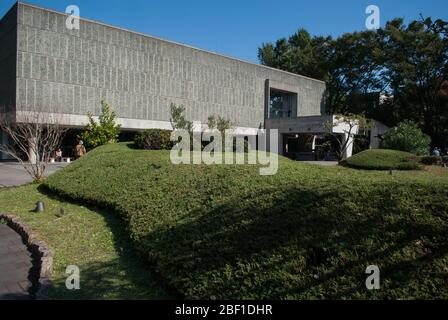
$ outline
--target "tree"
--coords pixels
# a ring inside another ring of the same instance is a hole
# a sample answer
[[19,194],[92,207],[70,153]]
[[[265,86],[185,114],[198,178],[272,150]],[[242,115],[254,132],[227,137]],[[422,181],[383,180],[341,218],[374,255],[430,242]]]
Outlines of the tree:
[[446,33],[446,22],[439,20],[435,22],[429,18],[419,21],[413,21],[407,25],[403,24],[403,19],[396,19],[387,23],[385,28],[379,31],[382,38],[383,52],[388,59],[384,59],[384,76],[391,89],[394,99],[394,110],[399,120],[412,120],[426,133],[431,136],[433,145],[445,145],[448,134],[448,105],[446,97],[443,93],[443,86],[448,78],[448,37]]
[[373,92],[381,92],[386,88],[387,84],[383,81],[382,74],[382,60],[384,57],[381,52],[379,36],[376,32],[370,31],[347,33],[332,41],[327,63],[329,67],[327,79],[327,90],[326,95],[327,111],[331,114],[344,113],[354,113],[358,114],[363,113],[367,116],[371,116],[374,106],[372,102],[365,104],[360,104],[360,96],[366,96]]
[[[323,126],[329,131],[328,135],[332,137],[336,142],[338,146],[336,151],[339,161],[342,161],[347,153],[348,150],[353,146],[355,135],[367,137],[367,132],[372,126],[372,122],[362,114],[361,115],[351,114],[345,115],[336,115],[334,119],[335,121],[332,120],[324,123]],[[336,127],[338,132],[334,132]]]
[[429,136],[423,133],[419,128],[416,123],[409,121],[402,122],[396,127],[390,130],[384,135],[383,140],[383,147],[387,149],[399,150],[411,153],[422,156],[429,154],[430,144],[431,140]]
[[313,37],[304,29],[300,29],[288,39],[284,38],[280,39],[275,44],[269,43],[263,44],[258,50],[258,57],[262,64],[272,67],[318,79],[325,80],[328,73],[328,67],[325,63],[328,61],[329,49],[332,40],[331,37]]
[[[288,39],[284,38],[280,39],[274,44],[263,44],[257,53],[262,64],[326,81],[327,88],[325,96],[327,112],[331,114],[363,113],[369,118],[375,119],[392,126],[403,120],[413,120],[427,134],[431,136],[433,145],[445,147],[448,142],[448,96],[446,87],[448,82],[448,22],[438,19],[434,21],[430,18],[422,18],[405,25],[402,18],[389,21],[383,29],[342,34],[339,38],[312,37],[302,28]],[[390,97],[386,104],[379,105],[379,95],[382,91]]]
[[192,133],[193,129],[193,123],[190,121],[186,120],[185,115],[184,117],[185,107],[181,105],[179,106],[173,103],[171,103],[170,108],[170,114],[171,116],[170,120],[173,130],[185,130],[189,132],[190,133]]
[[384,85],[380,80],[378,67],[380,60],[378,35],[372,31],[348,33],[336,39],[329,37],[311,37],[307,31],[301,29],[288,39],[283,38],[277,41],[275,45],[271,44],[263,44],[258,53],[259,58],[262,64],[325,81],[327,85],[326,97],[326,106],[328,114],[356,112],[356,106],[353,106],[353,100],[348,99],[352,95],[356,95],[373,90],[381,90]]
[[121,129],[120,125],[115,122],[117,117],[115,112],[111,111],[110,107],[104,100],[100,102],[102,106],[101,113],[98,118],[98,124],[95,120],[91,112],[88,113],[89,123],[86,128],[84,132],[80,135],[80,139],[84,140],[90,148],[95,148],[99,146],[107,144],[116,142],[118,138]]
[[213,115],[214,116],[209,116],[207,125],[210,130],[214,130],[216,129],[221,135],[222,146],[222,150],[226,150],[226,143],[225,138],[226,130],[228,130],[232,129],[232,125],[231,121],[221,116],[216,117]]
[[231,121],[220,116],[216,117],[214,116],[210,116],[208,119],[208,128],[211,129],[216,129],[223,134],[225,134],[225,131],[230,129],[232,128],[232,124]]
[[49,159],[60,145],[66,129],[60,126],[60,120],[57,116],[51,115],[37,111],[33,111],[21,117],[20,122],[16,122],[9,119],[6,113],[0,113],[0,127],[7,135],[11,143],[6,145],[0,145],[0,151],[8,155],[19,162],[33,179],[37,183],[42,181]]

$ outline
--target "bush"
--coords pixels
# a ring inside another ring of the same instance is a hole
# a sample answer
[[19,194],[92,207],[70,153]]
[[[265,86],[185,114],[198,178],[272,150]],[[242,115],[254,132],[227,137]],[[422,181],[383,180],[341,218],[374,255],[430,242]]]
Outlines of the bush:
[[430,144],[431,140],[429,136],[425,134],[420,130],[416,124],[410,121],[401,122],[397,127],[390,130],[384,135],[383,146],[386,149],[390,149],[402,151],[411,153],[422,156],[429,154]]
[[[256,145],[253,146],[249,144],[248,138],[244,137],[244,142],[241,149],[237,144],[236,139],[233,140],[233,146],[231,151],[234,152],[239,152],[248,153],[250,149],[251,151],[256,150]],[[222,144],[221,148],[222,152],[224,152],[228,149],[226,145],[225,144],[225,139],[224,134],[221,139],[222,139]],[[201,141],[201,150],[205,150],[203,149],[211,143],[208,141]]]
[[171,135],[171,131],[167,130],[153,129],[147,129],[136,134],[134,138],[134,143],[136,148],[140,149],[151,150],[170,150],[174,144],[170,140]]
[[89,123],[79,138],[85,141],[89,148],[95,148],[107,144],[116,142],[118,137],[120,133],[121,127],[116,121],[117,116],[115,112],[111,111],[110,107],[105,101],[101,101],[102,108],[101,109],[101,113],[98,118],[99,122],[97,123],[94,119],[92,113],[88,112]]
[[425,157],[421,157],[420,162],[425,165],[434,165],[441,164],[442,162],[442,157],[438,156],[423,156]]
[[342,165],[357,169],[374,170],[416,170],[420,169],[418,156],[405,152],[392,150],[372,149],[357,154],[340,163]]
[[[418,174],[405,172],[391,176],[380,172],[368,172],[335,167],[329,168],[303,164],[280,157],[278,174],[274,176],[259,176],[259,166],[243,165],[173,165],[170,161],[170,152],[133,150],[120,144],[104,146],[92,151],[90,156],[51,175],[45,182],[46,186],[60,195],[79,201],[104,206],[119,213],[127,223],[130,236],[141,255],[181,297],[189,299],[433,299],[448,299],[445,271],[447,263],[448,179],[446,175],[423,171]],[[365,290],[366,266],[373,263],[382,269],[381,290]]]

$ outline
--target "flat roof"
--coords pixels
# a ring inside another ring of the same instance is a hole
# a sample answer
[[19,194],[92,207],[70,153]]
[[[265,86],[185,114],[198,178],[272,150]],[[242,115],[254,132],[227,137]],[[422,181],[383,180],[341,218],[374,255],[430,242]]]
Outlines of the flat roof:
[[[101,22],[90,19],[80,17],[80,20],[101,25],[107,27],[116,29],[153,39],[167,43],[176,45],[199,51],[235,61],[253,66],[267,69],[306,79],[313,81],[319,82],[325,84],[325,82],[320,80],[297,74],[263,65],[255,63],[232,57],[222,54],[198,48],[188,45],[152,36],[136,31],[131,30],[124,28],[111,25]],[[68,16],[68,13],[61,12],[32,4],[21,1],[17,1],[16,5],[22,5],[58,14]]]

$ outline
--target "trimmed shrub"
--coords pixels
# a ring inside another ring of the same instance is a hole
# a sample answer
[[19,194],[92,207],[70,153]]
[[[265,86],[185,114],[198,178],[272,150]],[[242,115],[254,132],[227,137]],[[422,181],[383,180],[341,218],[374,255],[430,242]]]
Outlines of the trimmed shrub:
[[442,162],[442,157],[438,156],[423,156],[425,157],[421,157],[420,162],[425,165],[434,165],[441,164]]
[[[428,172],[401,172],[395,175],[334,167],[329,168],[304,164],[279,157],[279,172],[274,176],[260,176],[258,165],[175,165],[170,162],[170,151],[154,151],[132,150],[121,144],[96,148],[89,156],[51,175],[44,183],[52,191],[71,199],[103,206],[120,214],[126,222],[130,236],[141,255],[182,298],[194,299],[448,299],[446,276],[448,238],[447,225],[448,217],[448,175]],[[383,270],[380,290],[365,290],[365,269],[372,261]]]
[[171,131],[167,130],[153,129],[147,129],[136,134],[134,141],[135,146],[137,149],[154,150],[168,150],[172,148],[173,144],[170,140]]
[[357,169],[374,170],[417,170],[422,168],[419,165],[419,158],[412,154],[405,152],[393,150],[371,149],[357,154],[341,162],[341,165]]
[[411,153],[422,156],[429,154],[430,144],[431,140],[429,136],[423,133],[418,126],[414,123],[410,121],[401,122],[397,127],[390,130],[384,135],[383,146],[385,149],[389,149],[402,151]]

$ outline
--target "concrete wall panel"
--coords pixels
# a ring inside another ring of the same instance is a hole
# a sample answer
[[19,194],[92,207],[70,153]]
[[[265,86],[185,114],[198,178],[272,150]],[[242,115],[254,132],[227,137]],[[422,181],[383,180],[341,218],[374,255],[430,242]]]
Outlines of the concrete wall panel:
[[16,81],[15,81],[17,72],[16,68],[17,62],[17,5],[11,8],[2,20],[0,20],[0,100],[0,112],[10,112],[14,111],[16,99]]
[[65,26],[66,15],[24,4],[18,4],[18,64],[17,73],[18,81],[17,106],[25,111],[37,107],[50,112],[84,115],[89,111],[98,115],[100,100],[106,99],[121,118],[163,121],[169,121],[169,104],[173,102],[185,105],[188,118],[205,123],[210,115],[229,117],[236,126],[257,128],[264,123],[265,97],[265,81],[268,79],[298,88],[299,116],[320,115],[323,94],[325,89],[324,83],[303,77],[196,49],[93,22],[82,20],[80,30],[68,30]]

